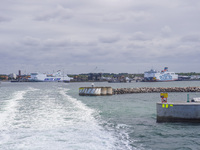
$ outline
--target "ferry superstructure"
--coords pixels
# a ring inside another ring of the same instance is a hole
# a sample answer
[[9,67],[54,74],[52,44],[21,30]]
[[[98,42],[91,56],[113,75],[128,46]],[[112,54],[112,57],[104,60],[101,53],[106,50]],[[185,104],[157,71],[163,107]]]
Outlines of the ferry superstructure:
[[144,81],[150,82],[159,81],[174,81],[178,80],[178,75],[173,72],[169,72],[168,69],[168,67],[165,67],[164,70],[161,71],[161,72],[151,69],[150,71],[146,71],[144,74]]
[[67,75],[63,75],[62,76],[61,71],[57,71],[56,73],[50,74],[33,73],[30,74],[30,78],[28,80],[31,82],[69,82],[70,80],[70,79]]

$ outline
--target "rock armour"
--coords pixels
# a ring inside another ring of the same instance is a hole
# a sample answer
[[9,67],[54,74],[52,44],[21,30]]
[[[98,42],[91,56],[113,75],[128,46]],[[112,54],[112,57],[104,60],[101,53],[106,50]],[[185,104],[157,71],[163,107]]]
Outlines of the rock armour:
[[121,94],[136,93],[153,93],[168,92],[200,92],[200,87],[139,87],[141,88],[137,87],[139,88],[121,88],[113,89],[113,94]]

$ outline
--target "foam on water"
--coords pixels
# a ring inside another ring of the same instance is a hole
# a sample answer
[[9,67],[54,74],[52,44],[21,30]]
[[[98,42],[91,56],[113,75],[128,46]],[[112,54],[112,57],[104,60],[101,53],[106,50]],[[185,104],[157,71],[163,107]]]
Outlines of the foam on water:
[[[71,103],[78,109],[80,110],[78,114],[75,115],[81,120],[77,121],[80,123],[84,123],[86,125],[81,129],[85,132],[91,134],[89,133],[93,134],[88,136],[91,137],[93,137],[95,139],[91,142],[95,145],[93,146],[97,146],[102,143],[104,145],[100,145],[103,147],[99,147],[96,149],[107,149],[122,150],[127,149],[125,150],[130,150],[134,149],[134,148],[130,146],[130,143],[129,136],[125,129],[128,126],[124,125],[116,125],[118,126],[114,130],[110,128],[103,128],[103,127],[99,125],[103,123],[98,121],[98,114],[97,110],[92,109],[88,107],[80,101],[70,96],[65,94],[66,93],[65,91],[61,91],[62,95],[66,95],[66,96]],[[118,135],[116,135],[116,130]],[[83,130],[87,129],[86,130],[86,131]]]
[[[111,134],[106,132],[98,123],[98,121],[93,117],[97,115],[97,113],[95,110],[88,107],[80,101],[77,100],[77,99],[70,97],[72,96],[66,95],[66,93],[67,91],[63,89],[64,90],[60,90],[60,93],[72,104],[73,108],[73,110],[68,113],[66,117],[68,119],[72,121],[73,122],[70,126],[70,127],[72,130],[72,137],[74,133],[75,134],[77,138],[74,138],[74,142],[80,144],[78,144],[80,149],[116,149],[115,144],[115,140],[116,140]],[[73,119],[71,118],[73,115]]]
[[17,91],[7,104],[7,107],[3,113],[5,115],[3,120],[1,120],[1,139],[4,140],[0,140],[1,148],[5,149],[26,150],[24,149],[45,150],[62,150],[64,149],[71,150],[121,150],[125,147],[117,144],[119,139],[115,137],[113,133],[106,130],[101,126],[100,126],[98,121],[94,116],[98,116],[98,112],[95,110],[88,107],[80,101],[68,95],[67,94],[67,90],[63,88],[58,89],[51,89],[39,90],[31,89],[24,91]]
[[1,106],[0,121],[0,133],[1,131],[0,140],[0,145],[1,145],[9,141],[11,136],[10,134],[6,134],[10,131],[9,130],[13,128],[12,124],[14,121],[17,111],[17,109],[19,101],[23,99],[25,94],[30,90],[33,90],[31,89],[24,91],[17,91],[15,92],[9,97],[5,100],[4,101],[4,105]]
[[6,100],[4,107],[3,107],[1,112],[0,115],[0,128],[3,129],[1,128],[9,126],[9,122],[12,122],[12,120],[15,116],[16,108],[18,104],[18,100],[24,99],[23,98],[24,94],[28,91],[18,91],[16,92],[12,95],[10,99]]

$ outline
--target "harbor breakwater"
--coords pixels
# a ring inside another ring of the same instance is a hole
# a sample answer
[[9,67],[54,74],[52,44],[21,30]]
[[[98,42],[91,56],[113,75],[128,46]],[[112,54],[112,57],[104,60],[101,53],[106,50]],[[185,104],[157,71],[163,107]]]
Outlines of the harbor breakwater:
[[200,92],[200,87],[140,87],[136,88],[121,88],[113,89],[113,93],[114,95],[119,94],[123,94],[138,93],[153,93],[168,92]]
[[110,95],[125,94],[142,93],[151,93],[172,92],[200,92],[200,87],[147,87],[129,88],[120,88],[114,89],[111,87],[80,87],[79,90],[79,95],[82,96],[95,96]]

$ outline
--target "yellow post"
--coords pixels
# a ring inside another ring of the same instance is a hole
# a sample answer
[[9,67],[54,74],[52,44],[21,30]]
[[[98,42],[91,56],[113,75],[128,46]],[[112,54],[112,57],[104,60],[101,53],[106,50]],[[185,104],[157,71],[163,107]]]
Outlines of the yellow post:
[[160,97],[163,98],[168,98],[168,93],[160,93]]

